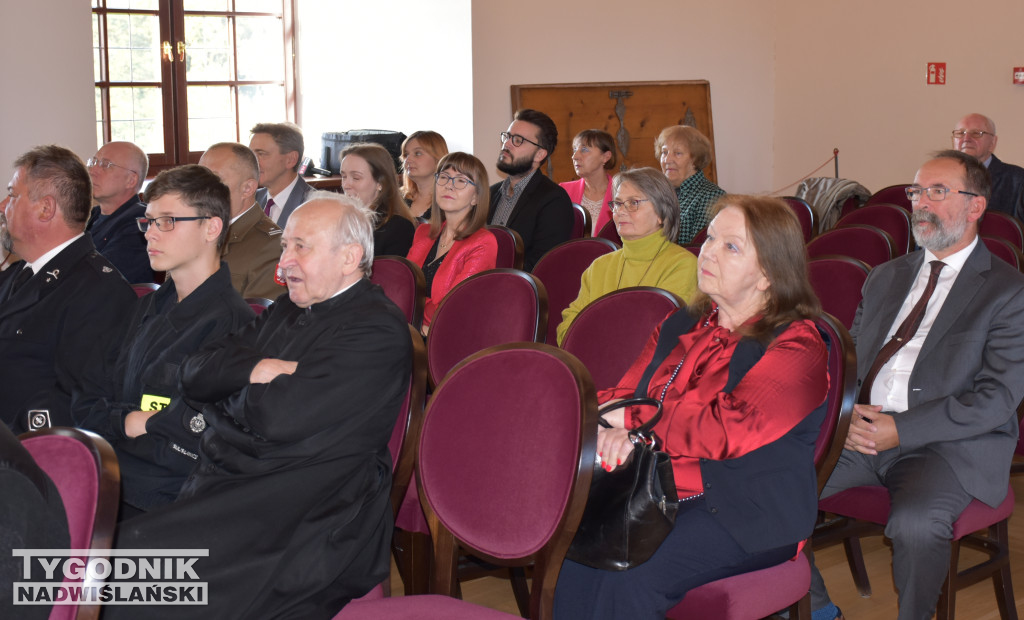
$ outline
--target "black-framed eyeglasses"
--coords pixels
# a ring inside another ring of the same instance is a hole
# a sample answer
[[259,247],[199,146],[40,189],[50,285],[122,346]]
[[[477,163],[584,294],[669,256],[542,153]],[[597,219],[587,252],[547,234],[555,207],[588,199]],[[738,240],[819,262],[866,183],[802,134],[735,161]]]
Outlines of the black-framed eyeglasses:
[[512,134],[506,131],[500,133],[500,137],[501,143],[511,142],[513,146],[518,147],[522,145],[524,141],[534,145],[540,148],[544,148],[542,145],[521,135],[516,134]]
[[980,196],[976,193],[951,189],[939,186],[926,187],[916,186],[908,186],[905,190],[908,199],[914,202],[919,201],[923,193],[930,199],[936,201],[940,201],[945,200],[946,196],[951,193],[962,194],[973,196]]
[[649,199],[644,198],[642,199],[634,199],[623,201],[609,201],[608,205],[611,211],[614,213],[624,209],[626,211],[632,213],[637,211],[643,202],[648,202]]
[[108,169],[112,167],[117,167],[134,173],[137,175],[141,174],[133,169],[122,166],[104,158],[91,157],[86,162],[87,167],[91,168],[96,167],[100,167],[104,169]]
[[981,139],[983,136],[988,135],[994,136],[994,133],[980,130],[967,130],[959,129],[952,131],[952,136],[957,139],[961,139],[968,135],[974,139]]
[[147,232],[151,223],[156,225],[157,229],[162,232],[167,232],[172,231],[175,227],[175,223],[181,221],[193,221],[211,219],[210,216],[193,216],[185,217],[163,216],[152,218],[142,217],[136,219],[138,227],[143,233]]
[[444,173],[435,174],[436,186],[445,187],[450,184],[457,190],[461,190],[470,185],[476,188],[477,184],[464,177],[454,177]]

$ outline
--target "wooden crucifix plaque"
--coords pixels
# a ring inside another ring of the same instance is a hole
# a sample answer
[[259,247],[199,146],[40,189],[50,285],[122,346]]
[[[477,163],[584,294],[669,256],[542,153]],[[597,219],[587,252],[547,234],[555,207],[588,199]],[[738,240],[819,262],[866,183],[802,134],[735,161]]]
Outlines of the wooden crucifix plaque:
[[712,143],[712,160],[703,173],[714,183],[717,179],[709,81],[704,80],[685,81],[585,83],[565,84],[515,85],[511,87],[512,109],[531,108],[547,113],[558,126],[559,141],[554,153],[543,170],[556,183],[576,179],[570,157],[572,138],[584,129],[602,129],[616,138],[618,170],[641,166],[651,166],[659,170],[659,161],[654,152],[654,142],[663,128],[673,125],[691,125],[706,136]]

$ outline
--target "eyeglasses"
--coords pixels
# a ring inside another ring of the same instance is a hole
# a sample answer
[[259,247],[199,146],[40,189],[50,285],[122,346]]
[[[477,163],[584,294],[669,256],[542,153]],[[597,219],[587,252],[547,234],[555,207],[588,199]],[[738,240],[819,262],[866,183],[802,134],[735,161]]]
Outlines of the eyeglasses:
[[147,232],[151,224],[155,224],[157,229],[162,232],[167,232],[172,231],[175,227],[175,223],[181,221],[191,221],[211,219],[209,216],[194,216],[188,217],[160,216],[162,217],[148,218],[146,217],[136,218],[138,227],[143,233]]
[[108,169],[112,167],[117,167],[134,173],[140,175],[137,171],[117,164],[107,159],[101,159],[94,157],[87,159],[86,164],[88,168],[100,167],[104,169]]
[[649,199],[644,198],[642,199],[635,199],[624,201],[609,201],[608,205],[611,211],[614,213],[624,209],[628,212],[632,213],[637,211],[643,202],[648,202]]
[[445,187],[450,184],[457,190],[461,190],[470,185],[476,187],[477,184],[464,177],[454,177],[444,173],[435,174],[436,186]]
[[920,200],[922,194],[926,194],[929,199],[936,201],[940,201],[945,200],[946,196],[951,193],[962,194],[973,196],[978,196],[981,194],[959,190],[955,190],[939,186],[934,186],[925,188],[918,186],[911,186],[904,189],[909,200],[915,202]]
[[524,141],[532,144],[541,148],[545,148],[540,144],[528,139],[521,135],[516,134],[512,134],[508,132],[500,132],[500,139],[502,144],[510,141],[516,148],[522,145]]
[[959,129],[952,131],[952,136],[957,139],[961,139],[968,135],[972,138],[977,140],[986,135],[995,136],[994,132],[990,132],[978,130],[965,130]]

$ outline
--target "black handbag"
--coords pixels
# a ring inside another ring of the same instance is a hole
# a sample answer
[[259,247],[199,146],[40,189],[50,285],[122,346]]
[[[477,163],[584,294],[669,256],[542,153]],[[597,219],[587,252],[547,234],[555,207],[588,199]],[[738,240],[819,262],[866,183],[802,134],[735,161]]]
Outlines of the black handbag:
[[[575,537],[566,556],[569,560],[599,569],[618,571],[626,570],[647,561],[660,546],[673,528],[679,504],[670,457],[655,449],[657,440],[652,430],[662,415],[662,402],[652,398],[632,398],[613,403],[599,411],[599,416],[619,408],[638,405],[657,406],[657,413],[642,426],[630,432],[630,438],[635,447],[623,464],[608,473],[596,462],[588,500]],[[600,417],[598,422],[605,427],[611,426]]]

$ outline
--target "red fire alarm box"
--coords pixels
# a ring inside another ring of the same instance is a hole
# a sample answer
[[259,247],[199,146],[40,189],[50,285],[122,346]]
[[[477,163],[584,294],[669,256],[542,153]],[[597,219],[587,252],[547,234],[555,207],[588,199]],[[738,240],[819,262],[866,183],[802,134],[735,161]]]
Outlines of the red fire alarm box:
[[1013,84],[1020,84],[1024,85],[1024,67],[1014,67],[1013,72]]
[[946,63],[932,62],[927,65],[927,84],[932,85],[944,85],[946,82]]

